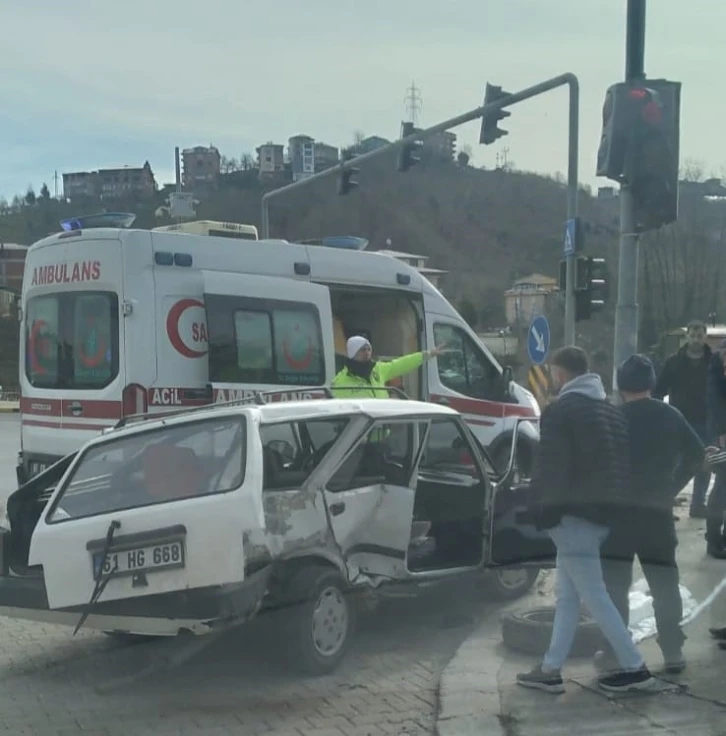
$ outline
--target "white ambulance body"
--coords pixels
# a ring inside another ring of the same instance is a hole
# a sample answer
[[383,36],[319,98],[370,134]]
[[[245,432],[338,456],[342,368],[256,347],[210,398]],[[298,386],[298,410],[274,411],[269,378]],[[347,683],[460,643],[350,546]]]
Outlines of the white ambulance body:
[[[446,404],[460,411],[485,446],[506,456],[515,418],[540,416],[533,394],[513,382],[442,294],[415,269],[387,255],[270,240],[252,241],[145,230],[100,228],[58,233],[34,244],[28,251],[22,292],[20,369],[22,432],[18,478],[22,482],[126,415],[248,397],[256,390],[301,388],[278,398],[313,398],[312,387],[330,384],[340,365],[347,335],[362,331],[370,335],[377,355],[393,357],[447,343],[450,352],[403,379],[403,389],[412,397]],[[533,424],[525,423],[533,442],[538,436]]]

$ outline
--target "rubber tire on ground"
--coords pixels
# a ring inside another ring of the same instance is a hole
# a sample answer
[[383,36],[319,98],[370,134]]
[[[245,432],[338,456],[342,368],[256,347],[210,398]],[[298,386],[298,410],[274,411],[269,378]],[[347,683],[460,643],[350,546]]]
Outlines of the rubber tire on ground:
[[[486,592],[497,600],[504,601],[516,600],[529,592],[535,583],[539,575],[540,569],[535,567],[525,567],[521,568],[511,567],[502,567],[486,570]],[[523,578],[522,584],[514,588],[503,584],[500,577],[515,571],[527,576]]]
[[[356,605],[352,594],[341,574],[335,569],[317,565],[304,568],[297,573],[291,582],[291,588],[296,602],[289,610],[287,625],[287,631],[293,666],[302,673],[312,675],[323,675],[334,671],[345,657],[350,645],[355,626],[355,615]],[[315,645],[313,634],[313,620],[315,612],[322,595],[332,590],[337,592],[345,606],[346,625],[342,642],[333,654],[325,655]]]
[[[555,607],[540,607],[522,611],[507,612],[502,617],[502,640],[506,647],[516,652],[542,657],[549,647]],[[571,653],[572,657],[590,657],[602,647],[603,639],[599,628],[591,617],[581,613]]]

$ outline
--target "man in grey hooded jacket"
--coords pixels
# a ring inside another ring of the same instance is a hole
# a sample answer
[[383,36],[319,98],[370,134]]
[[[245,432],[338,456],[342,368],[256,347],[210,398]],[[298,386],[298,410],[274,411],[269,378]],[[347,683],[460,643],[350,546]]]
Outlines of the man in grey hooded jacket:
[[570,653],[579,619],[581,602],[585,604],[613,649],[619,664],[618,672],[599,678],[600,688],[612,692],[652,689],[654,681],[605,587],[599,550],[609,533],[614,514],[628,501],[630,472],[628,425],[624,414],[608,401],[600,376],[590,372],[587,354],[579,348],[567,347],[558,351],[552,359],[552,373],[560,395],[541,415],[540,440],[532,481],[532,490],[539,527],[547,530],[557,549],[556,608],[551,643],[542,663],[528,673],[518,675],[517,682],[522,686],[557,693],[565,691],[561,670]]

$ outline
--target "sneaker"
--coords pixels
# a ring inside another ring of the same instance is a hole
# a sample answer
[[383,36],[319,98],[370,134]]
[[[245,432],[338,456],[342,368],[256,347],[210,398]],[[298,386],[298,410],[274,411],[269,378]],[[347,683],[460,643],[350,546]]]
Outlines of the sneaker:
[[542,665],[537,665],[531,672],[527,673],[518,674],[516,679],[518,684],[523,687],[540,690],[554,694],[560,694],[565,692],[564,682],[559,671],[546,672],[542,670]]
[[645,664],[641,669],[632,671],[622,671],[599,679],[598,684],[601,689],[608,692],[617,693],[621,693],[635,691],[645,691],[653,689],[656,684],[656,680],[651,674]]

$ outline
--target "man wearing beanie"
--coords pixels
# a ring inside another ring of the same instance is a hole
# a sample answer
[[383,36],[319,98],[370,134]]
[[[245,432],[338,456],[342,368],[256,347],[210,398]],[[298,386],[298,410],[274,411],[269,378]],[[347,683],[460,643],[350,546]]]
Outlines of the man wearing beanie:
[[390,394],[385,387],[388,382],[419,368],[424,362],[441,354],[445,348],[437,347],[430,351],[418,352],[385,362],[377,362],[372,359],[372,347],[370,341],[365,337],[358,335],[348,339],[346,347],[347,358],[344,368],[335,376],[332,385],[334,395],[339,398],[387,398]]
[[[624,402],[622,410],[628,420],[630,449],[630,498],[614,519],[609,536],[602,548],[603,570],[607,588],[625,623],[629,620],[629,591],[632,581],[633,562],[637,554],[653,599],[659,646],[663,654],[666,672],[674,675],[685,668],[682,647],[685,637],[679,625],[683,614],[676,557],[677,538],[672,510],[675,497],[704,465],[705,451],[699,436],[677,408],[650,397],[656,382],[653,364],[647,356],[636,354],[624,361],[617,370],[617,387]],[[596,654],[596,667],[607,670],[616,666],[611,649]]]
[[542,412],[540,439],[531,486],[539,527],[547,530],[557,549],[556,572],[556,607],[550,646],[542,662],[531,671],[517,675],[518,685],[554,693],[565,692],[561,671],[570,653],[579,619],[581,603],[586,606],[617,655],[619,670],[600,678],[599,687],[610,692],[653,689],[655,683],[604,583],[600,553],[602,544],[608,536],[617,504],[626,504],[629,494],[629,462],[627,421],[620,409],[608,402],[600,376],[589,372],[588,355],[577,347],[566,347],[556,352],[552,361],[552,374],[560,396]]

